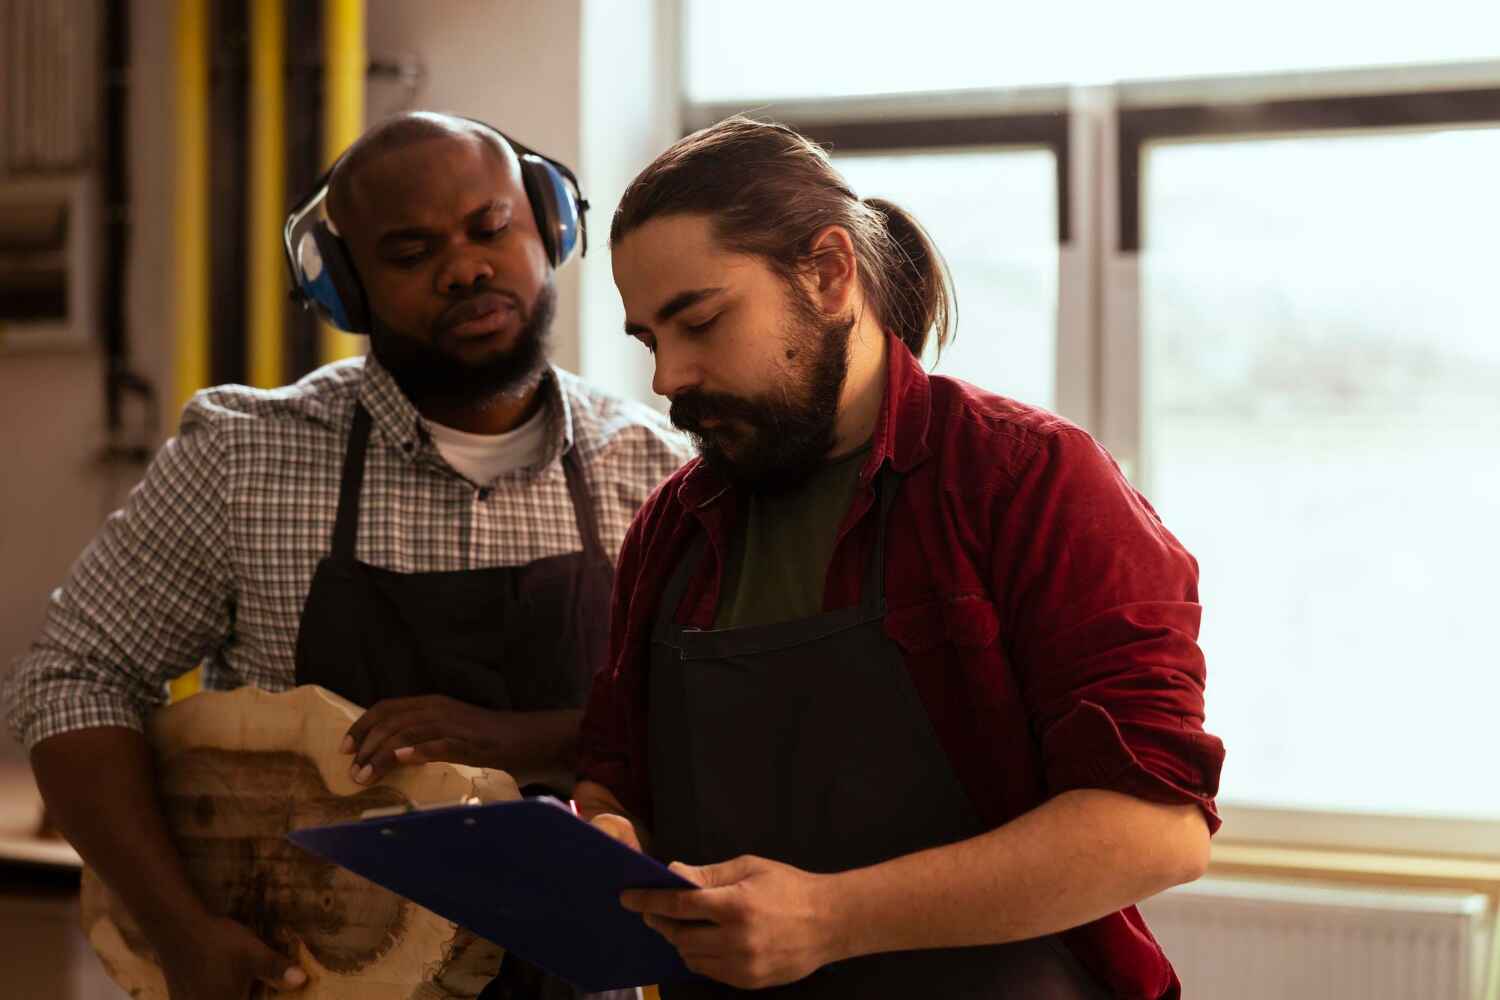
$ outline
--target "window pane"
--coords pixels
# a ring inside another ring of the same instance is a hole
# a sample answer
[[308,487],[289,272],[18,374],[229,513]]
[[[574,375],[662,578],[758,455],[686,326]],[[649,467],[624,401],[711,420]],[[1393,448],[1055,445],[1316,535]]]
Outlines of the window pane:
[[686,98],[704,102],[1154,79],[1412,63],[1495,59],[1500,35],[1500,4],[1492,0],[1428,0],[1419,4],[1375,4],[1365,0],[1274,0],[1207,7],[1199,0],[1069,0],[1047,4],[975,3],[970,0],[865,0],[841,3],[780,0],[734,3],[723,0],[685,0]]
[[1500,818],[1500,798],[1492,791],[1495,715],[1500,693],[1494,626],[1500,546],[1500,315],[1493,241],[1500,228],[1500,130],[1476,130],[1164,145],[1148,153],[1143,287],[1145,432],[1149,493],[1168,524],[1201,560],[1209,725],[1230,747],[1222,783],[1225,800],[1264,805]]
[[884,197],[911,212],[928,232],[949,265],[958,297],[958,338],[944,350],[933,371],[964,379],[991,391],[1049,408],[1053,405],[1057,298],[1057,196],[1054,157],[1049,151],[991,150],[836,156],[833,161],[860,197]]

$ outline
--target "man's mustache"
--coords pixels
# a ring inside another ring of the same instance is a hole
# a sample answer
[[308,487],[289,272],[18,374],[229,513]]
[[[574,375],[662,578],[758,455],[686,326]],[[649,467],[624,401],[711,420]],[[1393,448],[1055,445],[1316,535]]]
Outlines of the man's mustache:
[[736,418],[753,425],[761,423],[761,408],[751,401],[733,395],[695,390],[688,390],[673,396],[669,411],[669,419],[675,427],[688,432],[701,434],[703,421],[710,420],[721,423]]

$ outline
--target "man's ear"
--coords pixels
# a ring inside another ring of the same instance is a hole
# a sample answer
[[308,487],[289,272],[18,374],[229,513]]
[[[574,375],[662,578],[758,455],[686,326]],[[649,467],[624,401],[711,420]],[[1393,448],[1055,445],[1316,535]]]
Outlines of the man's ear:
[[846,314],[851,310],[858,292],[858,264],[850,234],[843,226],[831,225],[816,233],[809,248],[810,265],[805,277],[806,292],[825,314],[840,316]]

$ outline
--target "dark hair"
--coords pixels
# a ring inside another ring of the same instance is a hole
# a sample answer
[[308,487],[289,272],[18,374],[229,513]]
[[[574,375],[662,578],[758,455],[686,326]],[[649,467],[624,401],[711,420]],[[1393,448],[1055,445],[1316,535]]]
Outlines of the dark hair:
[[710,215],[716,237],[727,250],[761,256],[788,281],[811,264],[813,236],[831,224],[841,226],[850,234],[865,295],[882,327],[897,335],[918,358],[934,330],[939,351],[951,338],[957,308],[947,267],[927,234],[912,215],[885,199],[857,197],[832,165],[826,151],[789,127],[737,115],[681,139],[637,175],[625,192],[611,222],[610,246],[651,219],[674,214]]

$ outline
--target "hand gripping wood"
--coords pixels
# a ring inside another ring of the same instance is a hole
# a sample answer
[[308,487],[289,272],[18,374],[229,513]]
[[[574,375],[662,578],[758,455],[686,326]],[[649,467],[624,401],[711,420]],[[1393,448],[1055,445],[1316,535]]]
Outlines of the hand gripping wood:
[[[276,695],[252,688],[199,694],[157,712],[147,734],[157,756],[158,784],[169,829],[196,890],[213,912],[239,920],[273,947],[294,958],[309,975],[309,985],[293,994],[301,1000],[451,1000],[475,997],[497,972],[503,949],[341,868],[306,853],[285,839],[288,830],[358,819],[365,810],[407,805],[449,804],[472,796],[486,802],[520,799],[516,782],[505,772],[449,763],[399,767],[375,787],[358,786],[348,775],[351,757],[338,751],[343,735],[362,710],[320,687],[306,686]],[[84,869],[81,925],[110,975],[134,1000],[169,1000],[158,959],[124,906],[91,870]]]

